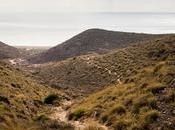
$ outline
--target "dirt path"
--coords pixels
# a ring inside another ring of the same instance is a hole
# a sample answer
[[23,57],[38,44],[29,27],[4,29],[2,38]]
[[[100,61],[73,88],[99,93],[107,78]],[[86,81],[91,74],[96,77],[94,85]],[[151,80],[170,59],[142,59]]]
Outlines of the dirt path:
[[[61,106],[59,107],[53,107],[52,110],[53,111],[51,115],[50,116],[51,119],[59,120],[59,121],[71,124],[72,125],[75,127],[75,130],[82,130],[87,127],[94,124],[95,126],[103,128],[104,130],[108,130],[108,128],[106,126],[99,123],[93,119],[90,118],[85,120],[86,121],[80,122],[82,121],[69,121],[67,117],[67,116],[69,112],[66,110]],[[71,104],[71,102],[66,102],[62,105],[65,107],[66,106],[70,106]]]

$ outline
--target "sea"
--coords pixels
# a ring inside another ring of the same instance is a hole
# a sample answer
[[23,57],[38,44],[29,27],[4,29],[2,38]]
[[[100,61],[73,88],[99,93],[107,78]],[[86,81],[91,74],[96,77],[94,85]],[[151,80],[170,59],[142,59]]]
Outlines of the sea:
[[149,12],[128,12],[95,12],[89,13],[83,12],[79,13],[73,12],[55,12],[39,13],[35,12],[31,13],[7,13],[0,12],[0,41],[2,41],[12,45],[47,46],[53,46],[61,43],[78,34],[83,31],[88,29],[95,28],[110,30],[117,31],[129,32],[146,33],[156,34],[175,33],[175,13],[169,13],[161,12],[157,13]]

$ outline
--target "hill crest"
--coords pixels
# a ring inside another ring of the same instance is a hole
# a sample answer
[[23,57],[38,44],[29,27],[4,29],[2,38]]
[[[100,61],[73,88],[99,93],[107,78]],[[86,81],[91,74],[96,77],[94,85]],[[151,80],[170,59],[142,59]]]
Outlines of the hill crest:
[[117,48],[121,48],[126,47],[134,43],[142,41],[149,40],[163,36],[164,35],[141,34],[143,33],[128,33],[124,32],[110,31],[99,29],[90,29],[83,32],[64,42],[52,48],[47,51],[40,54],[36,56],[29,58],[29,61],[32,63],[36,63],[36,64],[40,63],[44,63],[52,61],[59,61],[64,60],[68,58],[77,56],[89,54],[93,53],[97,53],[101,54],[106,53],[113,49]]

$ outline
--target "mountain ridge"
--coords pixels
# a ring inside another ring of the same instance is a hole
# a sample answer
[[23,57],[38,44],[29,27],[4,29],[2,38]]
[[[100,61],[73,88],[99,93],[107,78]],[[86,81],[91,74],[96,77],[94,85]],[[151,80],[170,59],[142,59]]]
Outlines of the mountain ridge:
[[141,41],[149,40],[163,36],[165,35],[155,35],[151,34],[135,33],[130,33],[104,30],[100,29],[90,29],[78,34],[70,39],[52,48],[47,51],[36,56],[32,57],[28,59],[31,63],[37,63],[35,64],[42,63],[53,61],[59,61],[64,60],[68,58],[77,56],[89,54],[93,53],[102,54],[107,52],[113,49],[117,48],[121,48],[126,47],[134,43]]

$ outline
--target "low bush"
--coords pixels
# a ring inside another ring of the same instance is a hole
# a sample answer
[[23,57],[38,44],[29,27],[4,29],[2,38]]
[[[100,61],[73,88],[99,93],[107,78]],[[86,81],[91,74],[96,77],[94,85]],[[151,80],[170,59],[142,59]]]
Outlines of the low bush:
[[153,92],[151,93],[156,94],[161,93],[161,91],[163,91],[166,87],[167,86],[160,85],[158,86],[153,86],[148,88],[148,91]]
[[117,113],[118,114],[124,114],[126,111],[125,107],[123,105],[119,104],[116,105],[112,108],[110,113],[113,114]]
[[151,124],[155,122],[155,120],[156,122],[159,117],[159,115],[158,111],[154,110],[147,112],[144,116],[144,122],[147,124]]
[[114,127],[114,130],[126,130],[127,128],[127,123],[124,121],[119,121],[115,123],[113,127]]
[[167,103],[175,102],[175,91],[174,91],[170,92],[170,93],[166,95],[165,100],[166,104]]
[[54,94],[52,94],[48,95],[44,100],[44,103],[47,104],[53,104],[56,99],[58,99],[58,96]]
[[157,100],[154,98],[150,98],[149,100],[148,98],[148,103],[149,107],[153,108],[154,109],[158,108],[157,107]]
[[134,114],[138,114],[140,112],[140,108],[144,106],[147,106],[147,97],[145,96],[143,96],[139,98],[133,103],[132,110],[132,111]]
[[103,123],[104,123],[108,120],[108,116],[106,115],[104,115],[102,116],[100,121]]
[[0,97],[0,102],[4,102],[5,103],[10,104],[10,102],[7,97],[1,96]]

